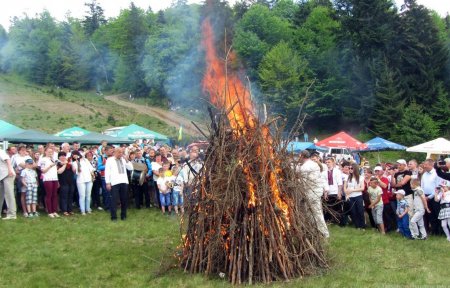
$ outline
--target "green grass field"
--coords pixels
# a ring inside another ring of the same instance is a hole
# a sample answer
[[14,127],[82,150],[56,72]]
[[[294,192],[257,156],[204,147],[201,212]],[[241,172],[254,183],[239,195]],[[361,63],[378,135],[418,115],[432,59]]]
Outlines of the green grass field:
[[[28,219],[21,217],[14,221],[0,221],[0,229],[2,237],[0,252],[0,287],[229,287],[228,282],[217,277],[210,279],[201,275],[190,275],[177,268],[175,254],[180,237],[179,224],[176,217],[163,216],[156,209],[148,210],[140,210],[130,209],[127,221],[111,222],[106,212],[99,212],[86,216],[77,215],[70,218],[51,219],[45,216],[34,219]],[[425,241],[415,241],[403,239],[395,233],[382,236],[373,230],[359,231],[349,227],[345,228],[330,226],[331,236],[329,243],[330,269],[321,275],[287,282],[274,283],[271,287],[379,287],[388,285],[394,287],[436,286],[445,287],[450,285],[450,279],[448,275],[450,242],[441,237],[431,237]]]

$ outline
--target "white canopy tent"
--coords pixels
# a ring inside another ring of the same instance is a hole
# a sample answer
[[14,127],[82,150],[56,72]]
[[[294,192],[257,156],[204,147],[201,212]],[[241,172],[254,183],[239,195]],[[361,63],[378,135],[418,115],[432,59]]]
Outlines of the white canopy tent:
[[408,152],[412,152],[427,153],[427,157],[430,157],[432,155],[449,155],[450,153],[450,141],[444,138],[437,138],[437,139],[408,148],[405,150]]

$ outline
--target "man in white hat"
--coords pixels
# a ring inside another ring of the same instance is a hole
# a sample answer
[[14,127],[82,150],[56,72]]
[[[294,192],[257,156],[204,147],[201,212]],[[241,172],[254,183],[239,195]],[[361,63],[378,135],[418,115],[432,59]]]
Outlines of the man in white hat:
[[409,207],[409,218],[413,217],[413,193],[412,189],[410,185],[410,181],[412,177],[412,172],[407,169],[407,161],[402,159],[397,160],[398,172],[394,174],[391,180],[391,187],[397,190],[401,190],[400,189],[404,190],[405,194],[405,199],[408,203]]

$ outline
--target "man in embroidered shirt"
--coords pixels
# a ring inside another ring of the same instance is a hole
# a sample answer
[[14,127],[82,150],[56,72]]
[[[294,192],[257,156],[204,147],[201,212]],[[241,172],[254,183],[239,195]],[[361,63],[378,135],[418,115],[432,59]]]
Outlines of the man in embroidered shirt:
[[105,167],[105,177],[106,189],[110,192],[112,197],[112,201],[110,209],[111,215],[111,220],[116,222],[117,218],[117,200],[120,200],[121,206],[121,219],[125,220],[127,215],[126,213],[128,201],[128,179],[127,175],[126,170],[132,170],[133,168],[132,163],[123,157],[123,150],[119,148],[114,150],[114,156],[107,159]]
[[324,197],[327,202],[328,207],[334,211],[334,215],[331,215],[328,211],[325,215],[325,220],[330,221],[337,223],[341,220],[342,206],[342,195],[341,193],[343,184],[341,171],[336,167],[334,158],[331,157],[326,159],[327,172],[327,179],[329,187],[329,190],[324,192]]

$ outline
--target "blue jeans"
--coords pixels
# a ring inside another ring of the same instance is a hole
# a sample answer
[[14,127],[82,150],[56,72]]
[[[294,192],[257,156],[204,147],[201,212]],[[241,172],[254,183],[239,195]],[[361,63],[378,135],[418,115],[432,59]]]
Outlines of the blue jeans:
[[183,196],[182,191],[177,191],[173,190],[172,195],[172,204],[175,206],[182,206],[184,201],[183,200]]
[[161,204],[161,207],[166,206],[171,206],[171,194],[173,193],[168,193],[166,194],[160,193],[159,196]]
[[93,182],[86,182],[82,183],[77,183],[77,185],[79,196],[79,201],[80,209],[81,213],[90,212],[91,212],[90,204],[91,198],[91,192],[93,184]]
[[409,216],[410,215],[406,214],[401,218],[400,219],[397,215],[397,225],[400,232],[403,236],[407,238],[411,238],[411,233],[409,227]]

